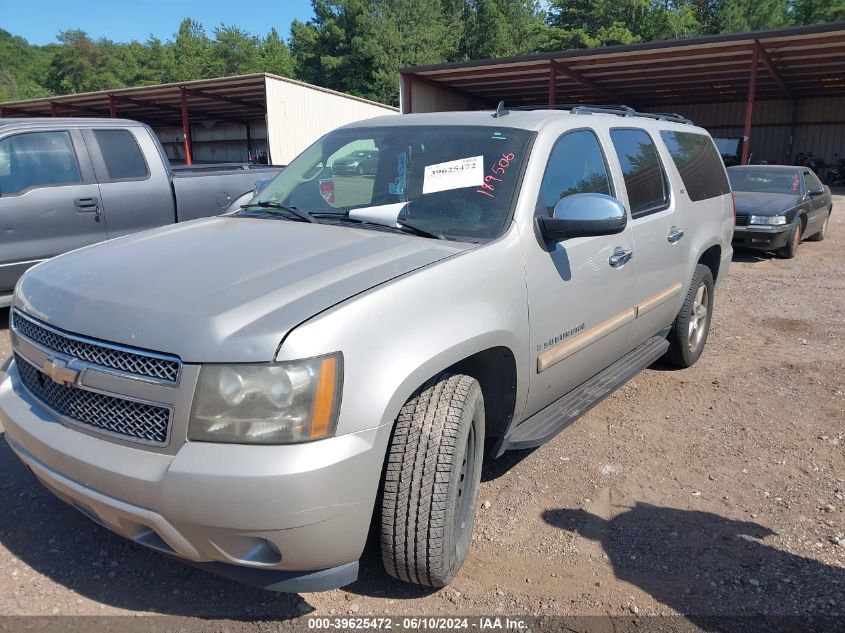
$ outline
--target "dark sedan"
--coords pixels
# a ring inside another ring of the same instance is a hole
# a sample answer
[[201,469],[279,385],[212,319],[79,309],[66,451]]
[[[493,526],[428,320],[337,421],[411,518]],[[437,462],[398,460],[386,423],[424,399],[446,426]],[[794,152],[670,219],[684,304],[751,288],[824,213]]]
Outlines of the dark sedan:
[[736,204],[736,224],[733,242],[734,246],[774,251],[783,258],[793,258],[803,238],[820,242],[825,236],[832,207],[831,192],[808,167],[756,165],[731,167],[727,169]]
[[335,160],[332,165],[332,173],[335,175],[375,175],[378,165],[378,149],[366,149],[364,150],[357,150]]

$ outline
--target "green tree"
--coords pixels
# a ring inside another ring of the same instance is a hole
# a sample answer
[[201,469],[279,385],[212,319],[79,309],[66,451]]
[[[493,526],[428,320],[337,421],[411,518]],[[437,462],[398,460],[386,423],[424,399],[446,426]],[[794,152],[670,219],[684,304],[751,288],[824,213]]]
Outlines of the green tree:
[[55,94],[74,93],[97,90],[101,84],[97,71],[100,59],[100,52],[99,47],[83,30],[75,29],[59,33],[57,38],[61,44],[54,51],[46,81],[47,87]]
[[795,0],[792,6],[792,19],[796,24],[805,25],[820,23],[831,22],[845,21],[845,0]]
[[725,0],[719,11],[719,19],[722,32],[744,32],[755,30],[773,29],[786,26],[790,23],[789,0]]
[[221,25],[214,29],[214,40],[211,45],[209,65],[205,70],[215,76],[223,76],[247,74],[263,70],[258,38],[235,26],[227,26]]
[[545,16],[536,0],[470,0],[467,4],[469,10],[465,12],[465,33],[462,39],[461,56],[467,59],[475,59],[514,55],[535,52],[541,47],[546,29]]
[[211,42],[201,24],[190,18],[185,18],[181,23],[172,44],[173,65],[171,79],[173,81],[184,81],[204,78],[210,76],[209,72],[212,60]]
[[275,28],[271,28],[271,30],[261,43],[260,48],[261,65],[264,72],[268,72],[287,77],[294,76],[293,61],[290,50]]
[[376,25],[371,3],[366,0],[311,0],[315,17],[305,23],[294,21],[291,28],[291,48],[296,76],[302,80],[360,96],[373,98],[377,96],[375,72],[384,61],[378,57],[383,50],[376,41]]

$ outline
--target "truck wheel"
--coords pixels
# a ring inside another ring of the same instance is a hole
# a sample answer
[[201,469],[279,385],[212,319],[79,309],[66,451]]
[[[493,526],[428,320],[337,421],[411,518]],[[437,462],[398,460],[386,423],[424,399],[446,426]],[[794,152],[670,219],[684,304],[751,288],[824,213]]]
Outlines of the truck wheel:
[[785,259],[789,259],[794,258],[801,241],[801,237],[802,225],[800,217],[796,217],[791,230],[788,236],[786,245],[777,252],[778,256]]
[[396,422],[387,458],[381,516],[381,548],[383,565],[390,575],[403,581],[431,587],[444,587],[453,579],[465,559],[471,540],[481,473],[485,428],[485,412],[480,384],[470,376],[445,373],[427,382],[402,408]]
[[817,242],[823,241],[826,235],[827,230],[830,216],[829,212],[827,217],[826,217],[821,229],[816,233],[808,238],[807,237],[808,241],[812,241]]
[[664,358],[677,367],[684,368],[692,366],[700,357],[707,341],[712,314],[714,291],[714,282],[711,271],[707,266],[697,264],[687,295],[679,313],[676,318],[667,337],[670,345]]

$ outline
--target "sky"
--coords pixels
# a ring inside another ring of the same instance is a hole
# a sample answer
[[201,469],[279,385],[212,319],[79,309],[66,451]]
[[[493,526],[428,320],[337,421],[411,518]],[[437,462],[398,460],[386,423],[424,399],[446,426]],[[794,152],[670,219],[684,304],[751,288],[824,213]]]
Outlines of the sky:
[[104,37],[119,42],[134,40],[144,41],[152,34],[163,40],[171,39],[183,17],[191,17],[200,22],[209,33],[222,22],[229,26],[238,26],[255,35],[264,35],[273,27],[286,39],[289,35],[290,23],[295,19],[306,21],[312,16],[311,0],[276,0],[271,2],[241,3],[230,0],[138,0],[131,2],[124,0],[0,0],[0,28],[25,38],[31,43],[41,45],[53,42],[60,31],[78,28],[84,30],[94,39]]

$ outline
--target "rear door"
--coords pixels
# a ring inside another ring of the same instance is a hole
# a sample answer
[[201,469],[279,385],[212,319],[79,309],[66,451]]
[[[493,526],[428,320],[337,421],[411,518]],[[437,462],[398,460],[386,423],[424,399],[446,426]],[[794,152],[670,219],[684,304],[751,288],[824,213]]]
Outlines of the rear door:
[[107,233],[109,238],[113,238],[152,228],[175,223],[175,210],[169,175],[148,128],[140,126],[126,128],[87,129],[82,132],[89,150],[100,189]]
[[41,261],[59,254],[106,239],[105,225],[101,217],[100,193],[81,134],[75,129],[35,129],[9,133],[0,139],[0,295],[8,294],[26,269]]
[[679,310],[686,260],[683,217],[678,208],[676,197],[672,193],[662,158],[655,141],[645,129],[627,128],[612,128],[609,132],[616,159],[623,175],[624,191],[620,197],[625,202],[630,214],[633,245],[633,257],[631,262],[634,278],[632,299],[637,318],[632,322],[630,336],[631,347],[636,346],[654,335],[671,322]]

